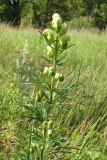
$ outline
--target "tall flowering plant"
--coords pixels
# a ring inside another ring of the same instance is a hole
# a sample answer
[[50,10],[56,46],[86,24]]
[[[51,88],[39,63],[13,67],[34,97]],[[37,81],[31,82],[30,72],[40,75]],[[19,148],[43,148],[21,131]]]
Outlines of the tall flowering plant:
[[62,60],[64,60],[65,56],[63,56],[63,53],[68,47],[69,36],[66,34],[68,29],[67,23],[63,23],[63,22],[59,14],[55,13],[52,17],[52,29],[48,28],[44,30],[42,34],[45,39],[47,45],[46,49],[47,49],[46,55],[43,57],[46,61],[48,64],[43,70],[43,82],[41,83],[36,95],[36,99],[34,107],[35,107],[35,111],[36,117],[32,124],[31,128],[28,153],[28,160],[32,159],[34,155],[35,158],[36,156],[36,160],[49,160],[57,158],[57,159],[62,157],[63,159],[63,154],[65,154],[69,148],[65,138],[63,136],[60,131],[56,131],[54,123],[55,119],[55,115],[51,114],[54,112],[52,112],[60,103],[58,100],[58,88],[60,85],[60,83],[64,81],[64,73],[60,73],[59,70],[59,65],[63,64],[62,63]]

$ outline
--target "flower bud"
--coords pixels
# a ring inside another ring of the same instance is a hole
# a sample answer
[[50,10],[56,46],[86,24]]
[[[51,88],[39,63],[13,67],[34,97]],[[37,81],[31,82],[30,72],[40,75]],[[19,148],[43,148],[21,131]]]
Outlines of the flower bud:
[[62,73],[61,73],[59,77],[59,79],[62,83],[64,81],[64,77]]
[[54,40],[54,33],[51,29],[47,28],[49,29],[45,29],[43,32],[44,35],[46,36],[50,43],[52,43]]
[[48,75],[49,73],[49,68],[47,67],[45,67],[43,73],[43,75]]
[[52,17],[52,19],[57,19],[55,18],[59,17],[61,16],[57,13],[54,13]]
[[68,46],[68,42],[70,38],[69,37],[68,35],[64,35],[63,38],[62,36],[59,42],[60,45],[62,49],[64,49]]
[[54,76],[54,69],[55,68],[51,67],[49,69],[49,74],[50,76]]
[[32,152],[32,147],[30,147],[30,152]]
[[38,93],[36,96],[36,100],[37,102],[41,102],[41,97]]
[[48,123],[48,129],[51,129],[53,125],[53,123],[54,122],[50,121]]
[[58,51],[58,55],[61,55],[62,53],[62,51]]
[[41,90],[37,93],[36,98],[37,103],[38,102],[41,102],[42,97],[44,97],[44,92],[45,91]]
[[47,133],[49,137],[50,136],[52,135],[52,130],[50,128]]
[[54,52],[53,48],[52,48],[49,46],[47,46],[47,52],[48,50],[47,54],[49,58],[52,58],[54,54]]
[[67,23],[63,23],[62,26],[60,33],[62,35],[63,35],[67,32],[68,28],[68,27]]
[[56,73],[55,76],[55,80],[58,81],[59,81],[60,74],[58,73]]
[[42,97],[44,97],[44,92],[45,91],[41,90],[38,92],[38,96],[39,95]]
[[36,144],[32,142],[31,145],[32,149],[33,148],[37,145]]
[[59,32],[61,29],[62,24],[62,20],[61,17],[57,16],[56,18],[52,20],[52,24],[53,30],[54,28],[56,32]]
[[57,93],[53,92],[53,100],[55,98],[56,94]]
[[48,124],[47,120],[46,122],[45,120],[42,124],[42,127],[46,129]]

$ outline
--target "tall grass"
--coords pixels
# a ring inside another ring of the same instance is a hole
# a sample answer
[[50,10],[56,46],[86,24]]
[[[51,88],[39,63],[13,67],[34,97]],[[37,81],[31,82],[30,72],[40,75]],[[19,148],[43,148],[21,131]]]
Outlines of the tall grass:
[[[54,109],[52,114],[57,131],[62,128],[62,131],[64,135],[69,137],[68,140],[71,144],[72,148],[67,156],[62,159],[75,160],[106,160],[107,158],[107,87],[107,33],[99,33],[92,31],[88,31],[84,30],[80,31],[74,31],[70,30],[69,34],[71,38],[69,44],[77,44],[67,50],[68,54],[67,61],[64,66],[62,70],[66,73],[65,84],[66,88],[70,88],[68,96],[67,94],[67,90],[61,90],[62,94],[68,99],[63,102],[60,102],[60,105],[58,109]],[[40,60],[40,56],[45,54],[46,51],[45,46],[45,42],[36,30],[31,28],[23,29],[15,29],[5,25],[1,24],[0,27],[0,159],[3,160],[11,159],[18,160],[25,159],[27,151],[28,146],[29,130],[31,113],[30,110],[31,105],[34,101],[37,89],[39,84],[34,84],[40,76],[43,66],[45,66],[44,62]],[[27,46],[26,51],[24,54],[25,45],[27,41]],[[19,65],[19,68],[17,68],[17,61]],[[54,118],[54,113],[58,113],[56,115]],[[23,65],[23,58],[25,62]],[[33,147],[32,150],[33,153]]]

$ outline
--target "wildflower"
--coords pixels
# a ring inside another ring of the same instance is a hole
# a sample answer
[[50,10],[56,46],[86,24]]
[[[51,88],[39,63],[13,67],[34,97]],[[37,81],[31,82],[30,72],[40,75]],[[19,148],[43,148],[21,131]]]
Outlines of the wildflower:
[[61,74],[57,73],[55,75],[55,80],[58,81],[62,81],[60,82],[64,81],[64,77],[62,73]]
[[52,22],[52,26],[54,30],[55,28],[55,31],[59,32],[61,29],[62,24],[62,20],[60,16],[56,13],[55,13],[52,18],[53,18]]
[[51,29],[47,28],[49,29],[45,29],[43,32],[43,33],[49,41],[51,44],[54,40],[54,33]]
[[45,120],[42,125],[43,128],[46,129],[48,124],[47,120],[46,122]]
[[67,35],[63,35],[65,36],[61,37],[59,43],[61,48],[64,49],[68,46],[69,36]]
[[47,47],[47,52],[48,50],[47,54],[49,58],[52,58],[54,54],[54,51],[52,47],[48,46]]
[[38,91],[38,92],[36,96],[36,100],[37,102],[41,102],[42,98],[43,96],[44,98],[44,92],[45,91],[42,90]]
[[49,70],[49,74],[50,76],[54,76],[54,67],[50,67]]
[[68,29],[68,25],[65,23],[63,23],[61,28],[60,35],[62,35],[66,34],[66,33]]
[[36,100],[37,102],[41,102],[41,97],[38,93],[36,96]]
[[61,17],[60,16],[58,13],[54,13],[52,17],[53,20],[57,18],[57,17]]
[[52,135],[52,130],[50,128],[47,133],[49,137],[50,136]]
[[37,93],[42,97],[44,97],[44,92],[45,91],[41,90]]
[[49,73],[49,68],[47,67],[45,67],[43,73],[43,75],[48,75]]
[[64,81],[64,77],[62,73],[61,73],[59,77],[59,79],[61,82]]
[[58,81],[59,81],[60,74],[58,73],[56,73],[55,76],[55,80]]
[[37,145],[36,144],[32,142],[31,145],[32,149],[33,148]]
[[54,122],[50,121],[48,123],[48,129],[51,129],[53,125],[53,123]]

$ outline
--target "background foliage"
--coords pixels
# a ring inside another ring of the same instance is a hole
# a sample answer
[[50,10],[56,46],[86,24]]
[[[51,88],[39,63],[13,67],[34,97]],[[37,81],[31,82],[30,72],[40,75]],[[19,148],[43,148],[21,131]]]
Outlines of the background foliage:
[[[107,21],[107,7],[106,0],[43,0],[0,0],[0,21],[5,23],[0,23],[0,160],[26,160],[29,146],[29,139],[31,132],[31,125],[32,119],[35,119],[35,113],[32,106],[35,101],[36,93],[40,86],[40,82],[37,80],[43,80],[40,75],[43,73],[43,69],[46,65],[41,58],[46,52],[46,45],[43,39],[33,27],[43,28],[50,25],[51,17],[54,12],[59,12],[62,18],[69,23],[69,34],[71,38],[69,44],[77,44],[67,50],[67,60],[62,70],[61,71],[65,73],[65,78],[64,83],[62,83],[62,90],[58,93],[63,96],[64,101],[60,101],[57,108],[52,111],[51,117],[54,121],[55,135],[54,133],[55,143],[62,147],[56,149],[54,153],[61,151],[61,156],[63,160],[107,160],[107,75],[107,36],[106,32],[100,32],[94,29],[90,30],[84,29],[78,31],[76,28],[89,28],[96,27],[101,30],[106,29]],[[30,151],[33,160],[35,159],[36,139],[37,137],[33,136]],[[66,148],[64,144],[69,145],[65,142],[69,142],[71,148]],[[17,29],[9,26],[22,26]],[[52,151],[53,149],[53,143],[50,143]],[[70,88],[69,94],[66,94],[69,88]],[[36,124],[34,124],[34,130],[36,130]],[[48,159],[58,160],[50,157]],[[38,114],[38,119],[42,117]],[[75,30],[71,30],[71,28],[75,28]],[[31,26],[29,27],[23,28],[26,26]],[[65,85],[66,90],[63,89]]]
[[[63,153],[63,160],[107,160],[107,84],[107,51],[107,35],[105,32],[99,34],[95,31],[88,31],[84,30],[82,31],[70,31],[69,34],[71,38],[69,44],[78,43],[67,51],[69,60],[66,63],[62,70],[65,74],[65,79],[62,87],[67,84],[71,89],[67,98],[64,90],[61,91],[61,94],[64,94],[67,99],[62,103],[60,103],[59,107],[53,111],[51,116],[54,120],[54,124],[57,135],[55,137],[59,136],[58,140],[62,142],[66,141],[66,136],[68,141],[72,147],[67,154]],[[46,54],[45,43],[43,38],[41,38],[37,31],[33,28],[21,29],[18,30],[2,24],[0,27],[0,97],[0,159],[3,160],[11,159],[14,160],[26,160],[28,148],[28,144],[30,131],[31,119],[35,116],[35,112],[30,112],[33,110],[32,105],[34,102],[36,94],[36,89],[37,91],[39,87],[39,83],[36,83],[38,78],[40,79],[43,67],[46,65],[40,57],[42,55]],[[35,148],[34,144],[36,143],[34,135],[31,151],[33,157],[34,155]],[[59,133],[60,131],[64,138],[63,140]],[[63,151],[67,151],[65,147]],[[35,126],[36,129],[36,123]]]
[[[90,25],[98,27],[100,29],[105,29],[107,24],[107,5],[106,0],[62,0],[47,0],[41,1],[43,0],[0,0],[0,20],[3,21],[8,22],[14,25],[18,25],[22,23],[24,25],[28,25],[39,26],[43,27],[49,22],[50,22],[52,14],[55,12],[56,12],[60,13],[64,20],[69,20],[73,21],[73,19],[77,19],[80,28],[82,22],[78,21],[79,17],[86,17],[87,21],[91,23]],[[90,21],[88,20],[93,19]]]

